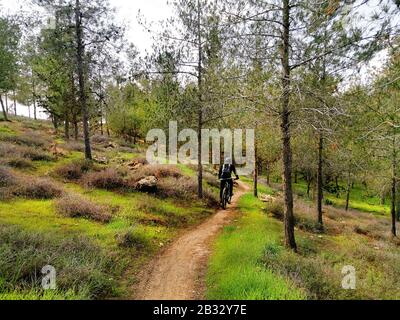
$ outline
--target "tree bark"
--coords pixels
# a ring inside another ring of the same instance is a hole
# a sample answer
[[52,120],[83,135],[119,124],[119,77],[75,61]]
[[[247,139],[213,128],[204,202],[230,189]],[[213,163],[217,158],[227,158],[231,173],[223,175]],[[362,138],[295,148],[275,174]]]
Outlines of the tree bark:
[[8,97],[8,95],[6,92],[4,96],[5,96],[5,108],[7,113],[9,113]]
[[283,90],[282,97],[281,123],[282,139],[283,176],[284,196],[284,215],[285,237],[285,242],[286,246],[297,252],[297,247],[294,232],[293,197],[292,182],[292,156],[290,130],[290,113],[289,109],[290,93],[290,67],[289,63],[290,35],[290,11],[289,0],[283,0],[283,17],[282,24],[283,28],[282,32],[283,44],[281,62],[282,60],[282,86]]
[[[397,160],[396,141],[396,137],[395,135],[393,136],[392,157],[392,173],[391,194],[391,210],[392,224],[392,228],[391,232],[394,237],[396,236],[396,184],[397,164]],[[393,133],[395,134],[396,132]]]
[[69,141],[70,137],[69,128],[70,127],[69,114],[68,112],[65,113],[64,130],[65,140]]
[[5,121],[9,121],[6,109],[5,108],[2,97],[1,93],[0,95],[0,101],[2,109],[3,115]]
[[396,205],[396,210],[397,222],[400,222],[400,185],[399,181],[397,181],[396,186],[397,186],[396,197],[397,198]]
[[202,48],[201,25],[201,9],[200,0],[197,0],[197,18],[198,56],[198,129],[197,135],[198,137],[198,196],[201,200],[203,197],[203,179],[202,156],[202,152],[201,147],[203,118],[202,101],[203,100],[202,93],[202,67],[203,55]]
[[92,157],[90,141],[89,118],[85,87],[84,70],[84,65],[83,58],[84,60],[85,49],[83,43],[83,35],[82,20],[82,16],[80,8],[80,1],[76,0],[75,13],[77,49],[77,66],[79,86],[79,96],[82,110],[83,122],[83,128],[85,148],[85,158],[88,160],[92,160]]
[[34,111],[33,109],[34,115],[34,120],[37,120],[37,116],[36,99],[36,89],[35,82],[36,81],[32,80],[33,100],[33,105]]
[[336,193],[336,198],[339,198],[340,194],[340,190],[339,181],[338,183],[339,177],[337,176],[335,177]]
[[267,184],[268,186],[272,185],[270,183],[270,164],[268,161],[266,164],[266,174]]
[[16,94],[14,89],[13,91],[13,95],[14,109],[14,113],[16,117],[17,115],[17,109]]
[[307,173],[307,197],[310,198],[310,191],[312,180],[312,179]]
[[351,188],[351,172],[349,168],[347,179],[347,183],[346,198],[346,203],[345,210],[348,211],[349,207],[350,196]]
[[318,160],[317,181],[317,221],[320,229],[324,228],[323,227],[322,207],[323,193],[323,136],[320,132],[318,140]]

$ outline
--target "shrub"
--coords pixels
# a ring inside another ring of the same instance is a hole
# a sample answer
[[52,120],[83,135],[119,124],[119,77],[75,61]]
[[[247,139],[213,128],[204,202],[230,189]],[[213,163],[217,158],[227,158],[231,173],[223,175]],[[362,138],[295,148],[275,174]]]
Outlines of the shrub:
[[20,149],[20,151],[23,157],[28,158],[33,161],[54,161],[54,157],[48,153],[42,150],[37,150],[31,147],[24,147]]
[[45,146],[48,141],[46,140],[41,136],[33,132],[30,132],[28,136],[28,134],[18,135],[2,135],[0,136],[0,140],[13,143],[19,145],[23,146],[22,145],[34,147],[41,147]]
[[26,177],[27,178],[20,179],[17,186],[13,192],[14,195],[28,198],[33,199],[50,199],[62,196],[63,190],[59,186],[50,180],[41,178],[39,179],[34,179]]
[[112,168],[110,168],[105,170],[97,172],[90,172],[84,175],[83,179],[86,186],[110,190],[120,188],[125,186],[123,179],[118,171]]
[[9,156],[27,158],[33,161],[53,161],[54,159],[50,154],[40,149],[29,146],[14,145],[9,143],[0,143],[0,157],[11,157]]
[[134,248],[138,250],[143,250],[150,247],[151,243],[147,234],[143,231],[137,228],[133,227],[124,232],[117,235],[117,240],[118,244],[122,247]]
[[0,166],[0,187],[9,187],[14,185],[17,183],[17,179],[15,174],[8,168],[6,167]]
[[39,273],[43,266],[48,265],[55,266],[57,273],[57,291],[62,296],[67,296],[71,291],[81,299],[99,299],[109,297],[113,294],[116,283],[113,279],[118,271],[118,263],[112,256],[105,253],[102,248],[94,244],[88,239],[84,237],[78,237],[63,239],[58,235],[50,233],[40,233],[0,224],[0,262],[1,288],[3,292],[12,292],[16,290],[23,292],[37,291],[39,298],[43,291],[41,284],[42,275]]
[[33,163],[29,160],[24,158],[16,157],[14,157],[6,160],[6,164],[12,167],[19,169],[23,169],[30,168],[34,167]]
[[66,143],[62,145],[62,147],[67,150],[71,151],[84,152],[85,147],[84,146],[83,142],[74,141],[70,141]]
[[90,161],[84,160],[77,160],[61,166],[55,169],[55,174],[56,174],[61,177],[70,180],[75,180],[79,179],[86,173],[92,169],[93,169],[93,165]]
[[7,157],[11,155],[15,155],[20,153],[17,151],[18,147],[14,145],[9,143],[5,143],[1,142],[0,145],[0,157]]
[[110,141],[110,140],[107,136],[103,135],[102,135],[97,134],[92,136],[91,141],[96,144],[102,144],[109,143]]
[[267,204],[266,208],[264,209],[267,213],[272,215],[272,217],[281,220],[283,220],[284,214],[284,205],[282,200],[276,200],[272,202]]
[[214,175],[210,173],[205,173],[203,176],[204,179],[210,186],[218,188],[220,187],[220,182],[215,175]]
[[85,218],[90,219],[104,223],[108,222],[112,219],[112,215],[109,208],[96,204],[81,197],[77,195],[68,194],[61,198],[57,200],[56,205],[57,210],[62,214],[69,217],[76,218]]
[[[182,174],[178,168],[172,165],[145,165],[140,168],[136,170],[129,176],[128,180],[128,184],[131,185],[148,176],[154,176],[158,179],[166,178],[171,177],[178,178],[182,177]],[[143,163],[145,161],[142,159]]]
[[[160,179],[157,185],[157,194],[162,197],[166,197],[190,201],[197,199],[197,182],[195,179],[187,177],[176,178],[170,177],[171,178]],[[206,188],[203,188],[203,197],[209,206],[214,206],[218,204],[218,199],[216,195]]]

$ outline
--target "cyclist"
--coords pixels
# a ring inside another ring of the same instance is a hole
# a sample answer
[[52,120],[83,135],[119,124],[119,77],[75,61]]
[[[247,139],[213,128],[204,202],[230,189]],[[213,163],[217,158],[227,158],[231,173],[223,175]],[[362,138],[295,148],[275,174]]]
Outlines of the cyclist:
[[220,188],[220,198],[222,203],[222,196],[223,190],[225,186],[225,183],[228,183],[231,197],[230,198],[233,196],[233,184],[232,173],[234,173],[238,181],[239,177],[237,174],[235,166],[232,162],[231,158],[227,157],[224,162],[224,164],[220,167],[219,172],[219,176],[218,176],[221,181]]

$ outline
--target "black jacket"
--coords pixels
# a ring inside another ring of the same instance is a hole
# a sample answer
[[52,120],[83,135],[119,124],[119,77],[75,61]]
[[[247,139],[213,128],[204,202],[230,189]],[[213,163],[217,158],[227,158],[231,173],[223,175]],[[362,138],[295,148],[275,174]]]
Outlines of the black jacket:
[[219,173],[219,179],[228,179],[232,178],[232,173],[234,173],[236,177],[238,176],[236,170],[235,165],[233,164],[224,164],[220,166]]

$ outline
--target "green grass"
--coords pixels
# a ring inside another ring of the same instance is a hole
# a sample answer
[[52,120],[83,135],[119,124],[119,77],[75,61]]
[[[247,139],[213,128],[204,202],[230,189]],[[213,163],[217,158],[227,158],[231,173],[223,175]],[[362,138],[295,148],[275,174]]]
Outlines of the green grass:
[[266,246],[280,243],[282,231],[280,224],[263,214],[261,209],[262,203],[249,194],[247,194],[240,199],[239,208],[242,214],[238,222],[231,226],[225,228],[223,232],[216,242],[214,248],[214,252],[211,257],[207,274],[207,299],[262,300],[304,299],[304,293],[295,287],[293,283],[284,278],[277,275],[271,270],[264,268],[261,261]]
[[[382,205],[379,197],[369,195],[365,189],[358,185],[355,185],[351,190],[350,195],[349,208],[361,211],[368,212],[379,215],[385,215],[390,213],[390,208],[389,204]],[[325,199],[330,201],[333,205],[340,208],[344,208],[346,203],[346,195],[344,191],[340,193],[339,197],[335,194],[331,194],[327,192],[324,192]],[[306,196],[307,186],[305,181],[298,181],[298,183],[293,185],[294,190],[297,194],[301,195],[304,199],[309,201]],[[312,194],[312,189],[309,193]]]
[[[109,277],[117,281],[101,294],[107,297],[127,297],[128,289],[135,280],[135,274],[149,258],[170,242],[179,233],[179,229],[198,223],[213,213],[214,209],[205,207],[203,202],[197,201],[186,202],[173,198],[162,199],[152,195],[136,192],[111,191],[86,188],[78,183],[67,182],[53,173],[57,167],[85,158],[82,152],[72,151],[51,161],[35,161],[33,168],[17,170],[21,174],[33,178],[46,176],[62,185],[66,192],[75,193],[95,203],[107,206],[113,213],[113,219],[108,223],[102,223],[87,219],[66,217],[57,212],[55,204],[56,200],[33,200],[15,197],[9,200],[0,202],[0,227],[12,227],[21,231],[13,233],[15,242],[10,242],[8,249],[19,243],[19,238],[38,239],[38,246],[43,247],[43,255],[50,258],[50,263],[56,257],[63,267],[68,266],[68,261],[75,262],[84,268],[87,258],[78,258],[88,248],[76,246],[74,255],[78,261],[56,246],[49,251],[41,243],[53,243],[62,245],[63,241],[72,241],[78,237],[83,237],[87,243],[96,246],[97,250],[93,251],[92,261],[96,261],[103,253],[116,259],[118,263],[98,273],[90,267],[83,276],[85,284],[94,282],[107,283]],[[83,286],[86,290],[78,290],[70,284],[61,287],[56,291],[44,291],[36,284],[32,286],[18,278],[8,286],[3,286],[4,280],[0,271],[0,299],[14,300],[59,299],[85,299],[98,298],[96,286]],[[48,137],[50,126],[45,122],[37,122],[13,117],[13,122],[0,124],[0,135],[18,135],[34,128],[39,135],[43,128],[43,135]],[[109,158],[111,166],[120,165],[144,154],[134,152],[122,152],[95,148],[95,154]],[[14,279],[13,272],[21,269],[25,265],[24,250],[22,250],[17,262],[7,256],[3,259],[4,265],[0,265],[6,269],[10,277]],[[32,267],[26,275],[30,277],[35,276],[42,266],[41,260],[37,263],[36,254],[32,254]],[[184,175],[193,176],[196,172],[185,166],[178,166]],[[133,245],[122,246],[121,241],[127,233]],[[52,141],[61,144],[65,141],[60,136],[54,135]],[[14,248],[4,252],[18,252]],[[33,243],[30,239],[27,243]],[[129,277],[123,276],[129,273]]]

